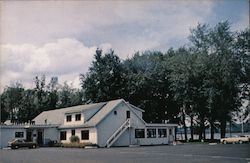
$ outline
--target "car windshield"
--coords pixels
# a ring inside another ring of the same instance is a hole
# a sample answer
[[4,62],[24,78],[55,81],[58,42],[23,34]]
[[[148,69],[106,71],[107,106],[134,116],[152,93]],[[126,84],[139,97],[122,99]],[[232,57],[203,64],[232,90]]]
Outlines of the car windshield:
[[13,142],[17,140],[18,139],[13,139],[8,142]]

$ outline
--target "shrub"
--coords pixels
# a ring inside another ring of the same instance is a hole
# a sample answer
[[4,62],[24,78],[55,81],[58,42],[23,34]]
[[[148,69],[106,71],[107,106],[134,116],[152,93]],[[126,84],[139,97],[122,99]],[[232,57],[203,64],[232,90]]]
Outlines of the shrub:
[[63,142],[62,147],[67,148],[84,148],[85,146],[85,144],[83,143],[79,143],[73,142],[75,143],[64,143]]
[[71,144],[72,143],[77,142],[79,142],[79,137],[77,136],[71,136],[70,139]]

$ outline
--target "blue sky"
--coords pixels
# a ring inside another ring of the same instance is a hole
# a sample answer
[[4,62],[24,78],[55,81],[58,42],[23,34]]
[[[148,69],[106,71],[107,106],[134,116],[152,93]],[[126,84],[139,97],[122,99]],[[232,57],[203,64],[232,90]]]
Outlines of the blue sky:
[[136,51],[153,50],[158,50],[165,51],[172,46],[177,47],[186,44],[190,28],[194,28],[199,23],[207,23],[213,26],[218,22],[228,20],[232,26],[232,30],[241,30],[249,26],[249,0],[191,0],[187,1],[181,0],[168,0],[164,1],[148,0],[141,1],[137,0],[131,1],[110,1],[105,1],[1,1],[1,43],[1,75],[6,77],[1,79],[1,87],[5,86],[17,81],[21,82],[28,87],[33,87],[32,81],[35,75],[45,74],[48,78],[52,76],[58,76],[60,81],[67,81],[75,87],[79,87],[79,74],[87,72],[88,68],[92,61],[94,52],[97,47],[103,48],[105,51],[112,47],[122,60],[131,57]]

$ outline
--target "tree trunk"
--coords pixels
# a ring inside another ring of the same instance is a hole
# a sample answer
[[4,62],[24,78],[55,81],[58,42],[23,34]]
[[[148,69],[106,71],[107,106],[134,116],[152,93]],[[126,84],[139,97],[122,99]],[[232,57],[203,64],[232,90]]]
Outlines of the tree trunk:
[[226,121],[222,121],[220,126],[221,132],[221,138],[225,138],[226,130]]
[[206,137],[206,130],[205,121],[203,119],[203,138],[205,141]]
[[205,129],[204,124],[204,117],[201,117],[200,122],[201,120],[200,125],[199,138],[199,140],[204,139],[204,135],[205,137],[204,132],[204,127]]
[[212,140],[214,140],[214,123],[212,122],[210,122],[211,127],[210,130],[211,137],[209,138]]
[[193,115],[190,116],[191,122],[190,126],[191,134],[191,140],[193,140],[194,133],[193,130]]
[[187,129],[185,121],[185,113],[183,108],[182,112],[183,120],[183,124],[185,137],[185,141],[187,141]]

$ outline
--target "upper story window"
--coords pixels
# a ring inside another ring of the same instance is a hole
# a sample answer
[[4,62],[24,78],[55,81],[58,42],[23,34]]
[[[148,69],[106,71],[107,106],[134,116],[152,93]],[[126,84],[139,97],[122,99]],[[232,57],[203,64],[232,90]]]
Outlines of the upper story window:
[[71,115],[67,115],[66,117],[66,121],[69,122],[71,122],[72,118],[72,116]]
[[126,111],[126,117],[127,119],[130,118],[130,111]]
[[76,114],[75,117],[75,121],[81,121],[81,114]]

